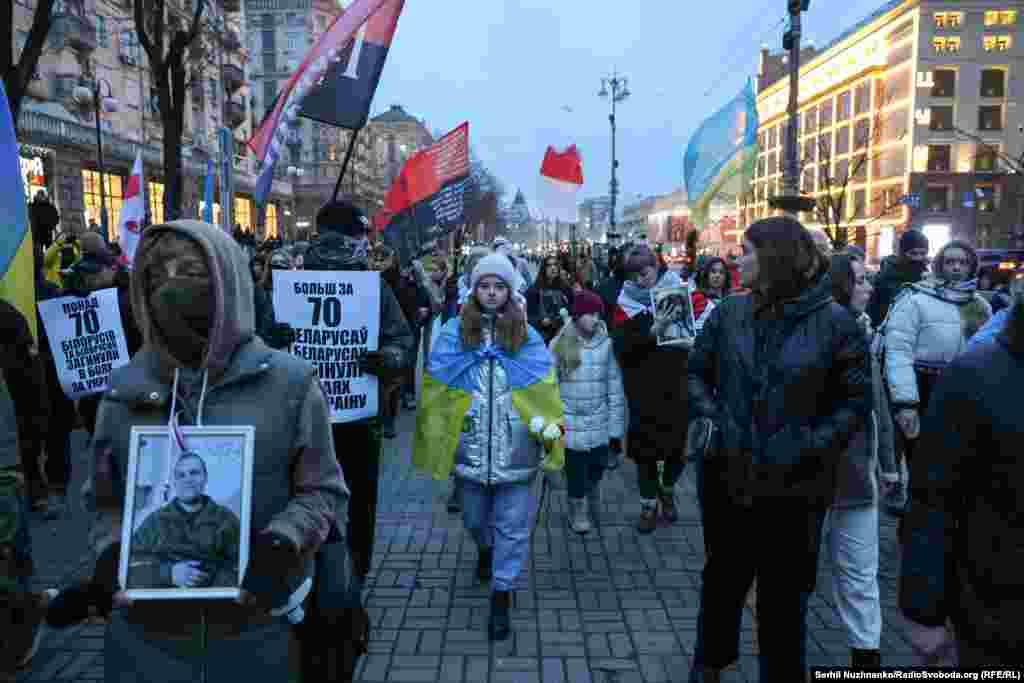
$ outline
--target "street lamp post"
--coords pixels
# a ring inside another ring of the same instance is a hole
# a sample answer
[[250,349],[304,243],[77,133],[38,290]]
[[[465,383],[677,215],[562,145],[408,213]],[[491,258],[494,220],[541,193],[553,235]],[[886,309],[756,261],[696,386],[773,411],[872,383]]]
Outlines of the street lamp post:
[[[101,208],[100,214],[101,226],[105,239],[109,243],[111,237],[106,199],[106,186],[103,153],[101,119],[101,112],[111,113],[116,111],[116,101],[113,96],[112,86],[108,81],[95,75],[91,62],[87,62],[85,74],[93,77],[93,86],[91,90],[83,84],[74,88],[73,97],[80,106],[92,106],[95,119],[95,126],[97,150],[97,160],[100,185],[99,189]],[[102,96],[102,89],[105,84],[107,95]]]
[[790,28],[784,36],[783,46],[789,53],[789,88],[788,117],[786,133],[785,159],[782,195],[771,198],[768,203],[774,208],[779,209],[794,217],[801,211],[811,211],[815,204],[812,198],[800,196],[799,179],[800,172],[798,158],[799,75],[800,61],[801,17],[803,12],[809,9],[810,0],[787,0],[787,6],[790,17]]
[[626,77],[620,77],[614,71],[611,77],[601,79],[601,89],[598,93],[599,97],[610,99],[610,109],[609,120],[611,128],[611,169],[610,192],[610,211],[609,222],[612,234],[615,233],[616,221],[616,199],[618,191],[617,169],[619,164],[616,155],[616,104],[628,98],[631,94]]

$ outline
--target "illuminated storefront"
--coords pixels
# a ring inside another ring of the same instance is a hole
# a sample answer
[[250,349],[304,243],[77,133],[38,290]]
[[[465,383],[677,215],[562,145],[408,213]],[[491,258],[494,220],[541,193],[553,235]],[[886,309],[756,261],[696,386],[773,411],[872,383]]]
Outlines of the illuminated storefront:
[[[101,200],[100,175],[98,171],[88,170],[81,170],[82,181],[84,212],[87,226],[95,224],[102,230],[101,212],[102,204]],[[116,241],[119,236],[119,224],[120,214],[123,203],[123,194],[122,177],[108,172],[104,174],[103,186],[108,215],[110,239]]]

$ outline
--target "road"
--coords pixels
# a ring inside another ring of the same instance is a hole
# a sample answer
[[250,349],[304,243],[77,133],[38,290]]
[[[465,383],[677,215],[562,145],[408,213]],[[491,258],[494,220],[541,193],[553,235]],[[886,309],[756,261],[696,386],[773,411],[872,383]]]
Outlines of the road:
[[[600,527],[583,539],[567,529],[565,491],[555,491],[534,535],[531,564],[515,596],[512,639],[495,645],[485,640],[489,596],[475,578],[476,545],[462,528],[460,518],[446,513],[447,486],[424,479],[408,463],[414,415],[402,414],[398,439],[387,442],[382,463],[377,545],[366,596],[373,626],[371,651],[361,664],[355,680],[366,683],[404,682],[441,683],[656,683],[685,681],[695,638],[703,543],[690,471],[678,484],[680,522],[641,538],[634,529],[639,507],[635,468],[629,462],[606,477]],[[62,632],[48,632],[32,670],[17,678],[19,682],[102,680],[103,625],[87,624]],[[55,522],[33,521],[38,587],[63,585],[88,570],[84,557],[88,518],[81,512]],[[833,604],[829,564],[823,556],[809,616],[809,660],[812,665],[845,665],[848,661],[846,638]],[[896,666],[912,664],[903,620],[896,608],[897,550],[894,521],[884,518],[881,525],[881,582],[884,624],[883,664]],[[757,681],[755,619],[752,595],[744,617],[740,663],[722,678],[728,682]],[[80,482],[84,465],[84,438],[76,433],[76,480]]]

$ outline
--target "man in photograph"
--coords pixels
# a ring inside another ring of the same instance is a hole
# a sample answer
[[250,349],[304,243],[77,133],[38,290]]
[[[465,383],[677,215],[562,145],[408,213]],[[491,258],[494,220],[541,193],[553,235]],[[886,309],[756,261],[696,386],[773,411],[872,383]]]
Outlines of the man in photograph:
[[149,515],[133,535],[130,550],[128,588],[177,588],[236,587],[239,583],[239,556],[241,529],[240,520],[233,511],[218,504],[205,494],[208,472],[205,463],[197,453],[185,451],[174,466],[173,479],[175,497],[165,505]]
[[656,323],[659,342],[665,343],[679,341],[694,336],[691,323],[686,295],[681,293],[674,293],[665,297],[658,302],[658,322]]

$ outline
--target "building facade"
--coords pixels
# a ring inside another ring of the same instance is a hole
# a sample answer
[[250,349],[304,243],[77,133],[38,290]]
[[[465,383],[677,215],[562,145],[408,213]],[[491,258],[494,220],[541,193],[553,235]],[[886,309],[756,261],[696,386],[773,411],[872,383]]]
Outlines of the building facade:
[[[806,225],[840,232],[850,242],[864,247],[873,261],[891,253],[897,236],[910,226],[922,228],[937,245],[955,236],[984,247],[1010,246],[1021,229],[1021,174],[1010,172],[1024,150],[1023,120],[1014,107],[1024,88],[1024,54],[1019,27],[1024,2],[892,0],[819,51],[808,48],[801,57],[798,150],[801,193],[815,197],[827,212],[815,211],[799,216]],[[767,201],[782,191],[788,86],[786,55],[763,52],[758,75],[759,153],[751,191],[740,198],[739,226],[730,237],[738,244],[742,229],[757,219],[774,213]]]
[[[692,218],[686,190],[680,189],[671,193],[641,199],[623,208],[622,233],[636,238],[643,237],[651,246],[660,243],[668,246],[672,256],[680,256],[684,254],[686,234],[698,228]],[[726,256],[730,251],[729,242],[736,230],[736,203],[727,201],[712,201],[704,226],[699,231],[698,254]]]
[[[62,215],[62,229],[101,224],[101,206],[106,203],[111,239],[117,239],[125,186],[136,154],[141,151],[147,183],[146,191],[152,222],[164,221],[162,147],[162,131],[151,70],[134,28],[133,3],[104,0],[57,0],[53,6],[49,39],[17,121],[24,186],[29,197],[45,189]],[[222,22],[206,22],[189,56],[191,80],[186,98],[182,145],[184,181],[182,215],[199,215],[200,189],[208,158],[217,159],[216,130],[224,121],[238,149],[251,132],[245,67],[248,57],[238,36],[243,19],[239,3],[226,0],[215,5]],[[231,199],[237,222],[250,229],[254,226],[251,194],[254,180],[241,155],[231,161],[236,172],[235,194]],[[19,58],[35,13],[36,0],[18,0],[14,5],[15,59]],[[95,115],[91,97],[81,98],[83,87],[91,93],[98,83],[105,105],[99,119],[103,149],[103,183],[98,162]],[[168,15],[186,22],[191,5],[189,0],[167,0]]]

